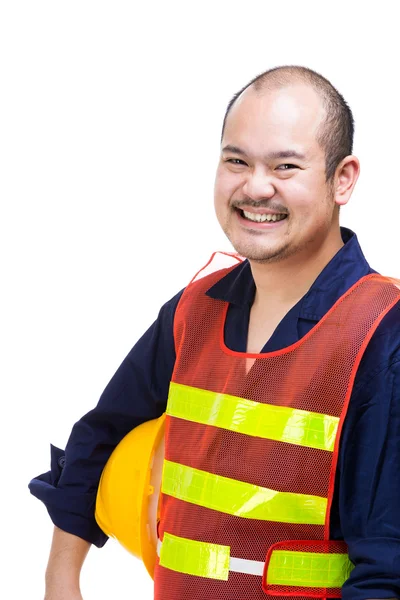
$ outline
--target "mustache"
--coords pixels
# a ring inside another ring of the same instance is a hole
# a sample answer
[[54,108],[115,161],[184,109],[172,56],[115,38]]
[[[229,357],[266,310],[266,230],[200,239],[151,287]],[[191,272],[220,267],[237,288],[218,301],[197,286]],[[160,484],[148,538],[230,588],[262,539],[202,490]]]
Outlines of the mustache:
[[260,208],[264,208],[278,212],[284,214],[289,214],[289,210],[282,205],[275,202],[273,203],[269,201],[256,201],[249,199],[245,199],[243,200],[233,201],[231,204],[232,207],[238,209],[244,209],[247,207]]

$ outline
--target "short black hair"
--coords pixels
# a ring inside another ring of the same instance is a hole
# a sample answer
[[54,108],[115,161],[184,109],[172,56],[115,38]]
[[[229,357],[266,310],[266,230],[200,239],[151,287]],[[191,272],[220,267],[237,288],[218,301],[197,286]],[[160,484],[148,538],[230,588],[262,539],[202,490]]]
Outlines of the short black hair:
[[224,117],[221,138],[222,140],[228,115],[232,107],[241,94],[252,85],[256,91],[260,91],[287,86],[296,81],[301,81],[311,86],[321,98],[326,112],[326,116],[317,133],[317,141],[325,152],[326,178],[327,182],[332,179],[339,163],[347,156],[352,154],[354,133],[354,119],[351,109],[343,97],[333,85],[324,77],[315,71],[303,66],[290,65],[272,68],[256,76],[238,92],[234,95],[227,107]]

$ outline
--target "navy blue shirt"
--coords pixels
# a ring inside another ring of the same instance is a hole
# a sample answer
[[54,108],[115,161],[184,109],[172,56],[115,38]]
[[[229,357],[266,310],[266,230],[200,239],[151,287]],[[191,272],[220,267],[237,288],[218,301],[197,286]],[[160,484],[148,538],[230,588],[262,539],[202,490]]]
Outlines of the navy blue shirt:
[[[343,588],[343,599],[348,600],[400,597],[400,302],[384,318],[369,343],[358,370],[341,438],[335,492],[331,512],[331,539],[345,539],[349,548],[349,557],[356,566]],[[181,292],[162,307],[157,320],[131,350],[104,391],[97,406],[74,425],[65,451],[51,446],[51,470],[31,481],[29,491],[44,502],[55,525],[100,547],[107,539],[93,519],[98,482],[104,465],[116,444],[133,428],[143,422],[160,416],[165,410],[175,357],[172,321]],[[296,342],[306,334],[356,281],[373,271],[364,257],[355,235],[349,230],[342,228],[342,237],[345,244],[323,270],[305,295],[285,316],[263,348],[262,353],[276,351]],[[246,352],[249,315],[255,292],[255,286],[249,263],[245,260],[206,292],[210,297],[230,302],[225,327],[225,343],[231,350]]]

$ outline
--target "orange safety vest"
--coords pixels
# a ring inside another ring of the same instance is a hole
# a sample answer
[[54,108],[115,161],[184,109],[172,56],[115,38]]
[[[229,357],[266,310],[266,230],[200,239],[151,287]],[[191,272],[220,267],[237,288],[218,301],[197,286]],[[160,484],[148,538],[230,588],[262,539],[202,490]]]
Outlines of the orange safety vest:
[[159,533],[159,557],[155,572],[155,600],[261,600],[266,594],[273,597],[340,597],[342,586],[353,568],[344,541],[329,541],[329,517],[333,493],[340,435],[358,366],[369,340],[384,316],[400,298],[400,292],[394,281],[375,274],[364,277],[346,292],[310,332],[292,346],[271,353],[248,354],[231,350],[224,344],[224,328],[228,303],[208,297],[205,292],[234,267],[210,273],[200,271],[185,290],[177,307],[174,323],[176,359],[167,405],[165,453]]

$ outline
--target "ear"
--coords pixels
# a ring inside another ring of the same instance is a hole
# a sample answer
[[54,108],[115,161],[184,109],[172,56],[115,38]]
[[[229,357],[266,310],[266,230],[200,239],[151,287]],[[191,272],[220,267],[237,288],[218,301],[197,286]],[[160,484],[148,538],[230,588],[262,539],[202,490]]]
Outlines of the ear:
[[335,193],[335,203],[340,206],[346,205],[350,198],[360,173],[360,164],[358,158],[352,155],[349,155],[343,159],[336,169],[335,178],[335,187],[334,185]]

